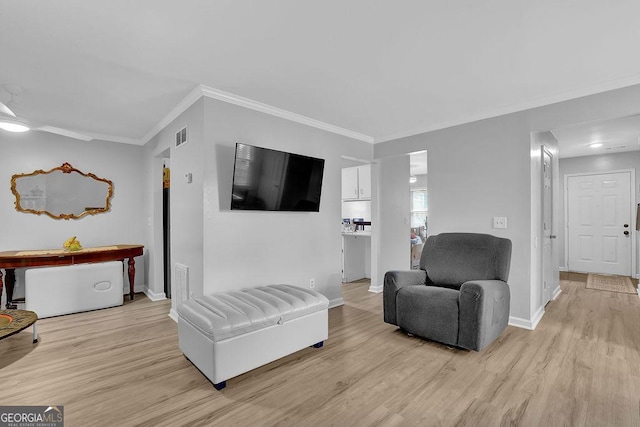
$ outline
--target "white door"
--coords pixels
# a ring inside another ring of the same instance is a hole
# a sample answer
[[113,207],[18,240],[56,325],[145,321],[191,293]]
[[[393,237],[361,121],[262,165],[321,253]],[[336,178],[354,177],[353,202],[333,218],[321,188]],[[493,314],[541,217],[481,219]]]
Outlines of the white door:
[[568,204],[567,208],[568,228],[568,269],[572,271],[622,275],[631,276],[631,172],[619,172],[619,173],[599,174],[568,177]]
[[553,232],[552,215],[553,210],[552,183],[552,154],[542,146],[542,216],[543,220],[542,229],[543,229],[542,242],[543,247],[542,254],[542,279],[543,283],[542,296],[542,306],[546,305],[551,299],[553,283],[552,252],[552,242],[556,237]]

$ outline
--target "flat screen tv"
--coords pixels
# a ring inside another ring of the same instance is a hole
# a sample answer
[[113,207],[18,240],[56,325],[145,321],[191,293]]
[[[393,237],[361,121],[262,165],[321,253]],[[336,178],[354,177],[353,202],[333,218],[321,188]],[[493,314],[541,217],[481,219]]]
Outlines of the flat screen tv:
[[249,145],[237,142],[236,146],[231,205],[232,210],[294,211],[319,212],[324,164],[324,159],[316,158]]

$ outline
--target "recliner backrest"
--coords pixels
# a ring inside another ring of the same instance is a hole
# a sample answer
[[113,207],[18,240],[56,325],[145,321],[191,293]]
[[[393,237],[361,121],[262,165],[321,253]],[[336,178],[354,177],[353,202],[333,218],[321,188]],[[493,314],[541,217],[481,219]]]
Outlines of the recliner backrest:
[[500,280],[507,282],[510,267],[511,251],[512,245],[509,239],[501,238],[486,234],[468,233],[443,233],[428,237],[423,249],[420,262],[420,268],[426,270],[429,280],[437,285],[451,286],[458,287],[465,282],[471,280]]

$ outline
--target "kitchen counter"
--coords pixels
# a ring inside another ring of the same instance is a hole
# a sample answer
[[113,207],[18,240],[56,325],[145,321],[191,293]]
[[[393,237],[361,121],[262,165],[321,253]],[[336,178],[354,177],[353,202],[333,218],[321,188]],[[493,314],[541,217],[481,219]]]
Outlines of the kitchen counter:
[[371,231],[369,230],[364,231],[360,230],[358,231],[352,231],[354,232],[348,231],[343,231],[342,234],[344,236],[356,236],[371,237]]

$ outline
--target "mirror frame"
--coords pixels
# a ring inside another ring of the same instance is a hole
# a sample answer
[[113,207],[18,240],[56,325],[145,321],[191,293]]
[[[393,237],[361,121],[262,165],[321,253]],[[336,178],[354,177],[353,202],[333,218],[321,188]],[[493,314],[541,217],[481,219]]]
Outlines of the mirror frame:
[[[65,162],[60,166],[47,171],[40,169],[31,173],[17,174],[13,175],[11,179],[11,190],[16,199],[14,203],[17,211],[27,213],[32,213],[38,215],[45,214],[54,219],[78,219],[88,215],[95,215],[99,213],[104,213],[109,211],[111,207],[111,199],[113,195],[113,184],[110,180],[98,177],[92,173],[85,173],[73,167],[69,163]],[[41,210],[27,209],[22,207],[20,201],[20,195],[16,187],[16,181],[20,178],[34,176],[42,174],[45,175],[56,171],[60,171],[65,174],[69,174],[75,172],[81,175],[107,184],[108,186],[108,193],[106,197],[106,207],[86,210],[79,215],[73,214],[65,214],[55,215],[45,210]]]

